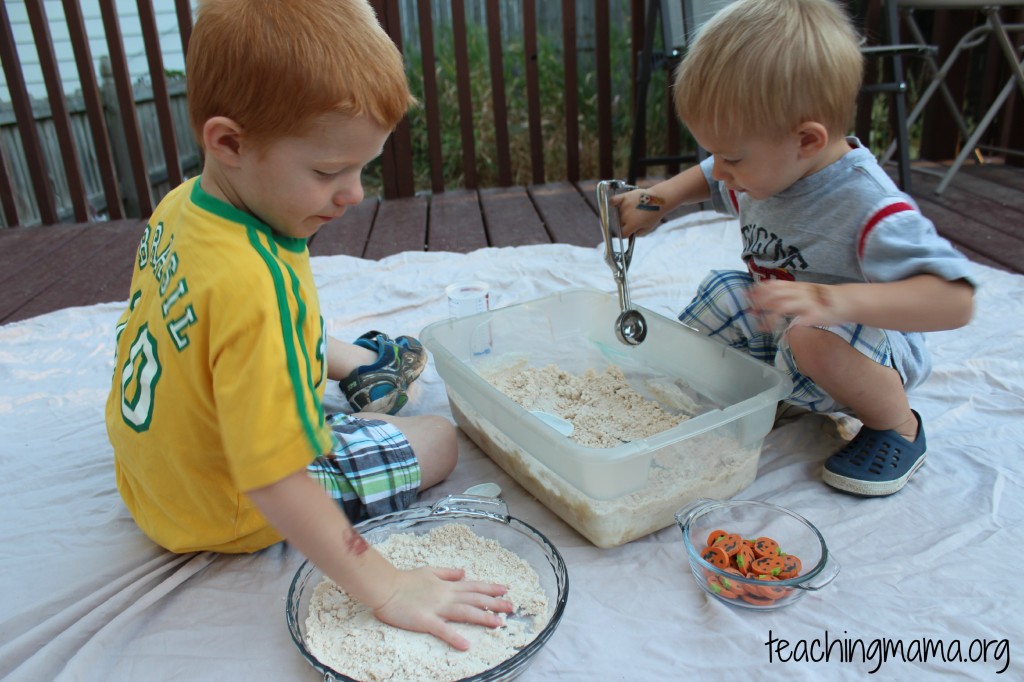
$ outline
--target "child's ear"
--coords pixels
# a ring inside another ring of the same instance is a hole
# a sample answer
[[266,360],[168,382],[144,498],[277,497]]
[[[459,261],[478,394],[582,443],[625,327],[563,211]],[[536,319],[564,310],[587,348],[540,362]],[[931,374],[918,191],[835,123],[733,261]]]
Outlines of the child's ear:
[[220,164],[230,167],[237,167],[240,163],[240,154],[242,146],[242,129],[234,120],[220,115],[207,120],[203,128],[203,141],[206,154],[215,157]]
[[814,156],[824,149],[828,145],[829,139],[828,129],[820,123],[813,121],[807,121],[798,126],[797,133],[799,140],[799,153],[802,158],[808,158]]

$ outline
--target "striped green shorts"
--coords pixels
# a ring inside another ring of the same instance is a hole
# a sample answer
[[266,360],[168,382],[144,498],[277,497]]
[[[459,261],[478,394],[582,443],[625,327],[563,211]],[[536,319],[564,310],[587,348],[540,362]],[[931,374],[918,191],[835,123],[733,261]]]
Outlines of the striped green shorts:
[[364,519],[406,509],[416,500],[421,480],[420,466],[406,437],[393,425],[385,421],[359,418],[346,414],[327,416],[334,433],[335,445],[333,451],[314,460],[306,470],[343,508],[350,520],[354,523]]

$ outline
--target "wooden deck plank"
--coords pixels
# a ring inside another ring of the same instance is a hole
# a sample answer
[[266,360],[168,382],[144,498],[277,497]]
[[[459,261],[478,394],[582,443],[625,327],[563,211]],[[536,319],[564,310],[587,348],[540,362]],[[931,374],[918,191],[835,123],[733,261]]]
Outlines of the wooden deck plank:
[[1022,207],[1024,207],[1024,187],[1018,189],[987,179],[996,176],[991,167],[976,167],[971,171],[957,175],[957,182],[949,185],[942,194],[934,194],[940,179],[926,169],[914,173],[913,181],[921,199],[931,204],[938,204],[998,230],[1014,235],[1019,234]]
[[27,303],[17,314],[24,318],[35,316],[55,309],[88,305],[96,303],[128,300],[135,257],[145,222],[126,221],[117,226],[114,237],[87,259],[83,260],[61,278],[60,286],[51,286]]
[[134,258],[144,222],[132,219],[84,226],[85,232],[72,242],[73,248],[63,248],[52,251],[44,260],[37,261],[36,266],[26,269],[21,277],[9,283],[0,302],[0,322],[16,321],[61,308],[127,298]]
[[131,226],[131,220],[125,220],[121,228],[121,235],[117,237],[90,267],[109,274],[105,277],[90,291],[88,281],[89,272],[80,268],[81,293],[75,305],[88,305],[93,299],[101,302],[118,301],[128,301],[131,293],[131,284],[140,242],[146,225],[146,221],[137,221]]
[[448,251],[466,253],[489,246],[478,194],[475,190],[454,190],[432,195],[430,209],[428,235],[428,251]]
[[524,187],[509,187],[505,188],[491,188],[479,190],[480,203],[490,245],[496,247],[551,243],[551,238],[542,220]]
[[309,248],[311,256],[330,255],[347,255],[357,257],[363,257],[380,202],[376,197],[366,198],[357,205],[349,207],[341,217],[325,224],[311,240]]
[[940,196],[934,192],[940,180],[931,164],[914,168],[913,183],[916,200],[923,214],[935,224],[937,231],[965,254],[987,265],[1010,271],[1020,271],[1020,263],[1024,262],[1024,232],[1021,227],[1024,208],[1024,193],[980,178],[978,172],[982,167],[964,168]]
[[424,251],[426,244],[428,199],[422,195],[408,198],[391,199],[381,203],[363,256],[370,259],[378,259],[394,254],[406,251]]
[[67,248],[73,240],[83,236],[94,225],[86,224],[59,224],[51,227],[29,228],[21,228],[0,231],[0,292],[7,288],[5,283],[21,277],[24,272],[31,268],[37,267],[37,262],[54,252]]
[[529,186],[528,191],[554,243],[569,244],[581,246],[593,246],[603,241],[599,218],[591,206],[575,185],[567,182],[558,182]]
[[[27,316],[18,314],[28,303],[60,280],[63,272],[73,268],[77,258],[86,257],[93,251],[100,249],[105,242],[112,238],[105,226],[98,224],[84,226],[77,228],[69,228],[83,234],[82,242],[75,249],[65,248],[46,249],[49,255],[43,263],[36,259],[30,267],[19,268],[18,275],[4,282],[3,296],[0,300],[0,322],[7,322],[25,318]],[[56,228],[35,228],[37,238],[47,240],[47,244],[51,243],[50,238],[45,232]]]
[[[1024,193],[1024,168],[1009,165],[1002,163],[988,163],[981,165],[968,165],[959,172],[972,177],[978,178],[990,183],[1003,185],[1008,188]],[[951,186],[958,184],[957,175]]]
[[926,197],[916,197],[923,214],[934,222],[938,232],[956,246],[962,249],[966,255],[970,252],[984,254],[989,260],[989,264],[996,263],[1000,268],[1010,271],[1016,271],[1024,261],[1024,242],[1020,235],[1016,237],[982,222],[968,211],[956,210]]
[[575,183],[576,188],[586,201],[596,216],[600,216],[596,191],[599,180],[584,180]]
[[[937,180],[929,176],[921,177],[916,173],[914,181],[928,191],[915,198],[922,206],[941,206],[954,213],[961,215],[970,222],[980,224],[1005,234],[1012,239],[1020,230],[1021,207],[1024,203],[1024,196],[1014,205],[1009,203],[999,194],[1011,194],[1012,190],[984,194],[963,189],[977,182],[977,178],[964,178],[964,183],[958,188],[948,187],[941,196],[931,191],[937,184]],[[942,221],[942,229],[951,230],[957,229],[957,221]]]
[[[591,181],[535,186],[452,191],[402,200],[369,199],[349,209],[342,218],[329,224],[311,241],[310,252],[314,255],[344,254],[378,259],[402,251],[436,250],[467,251],[484,246],[513,246],[577,240],[591,247],[601,240],[594,193],[597,182]],[[0,230],[0,324],[70,306],[126,299],[142,220]],[[965,165],[942,196],[932,193],[938,179],[915,172],[915,198],[942,233],[973,261],[1024,275],[1024,169],[992,163],[981,166]],[[580,226],[577,232],[564,229],[568,221]],[[696,205],[678,213],[700,210]],[[658,181],[651,177],[640,184]]]

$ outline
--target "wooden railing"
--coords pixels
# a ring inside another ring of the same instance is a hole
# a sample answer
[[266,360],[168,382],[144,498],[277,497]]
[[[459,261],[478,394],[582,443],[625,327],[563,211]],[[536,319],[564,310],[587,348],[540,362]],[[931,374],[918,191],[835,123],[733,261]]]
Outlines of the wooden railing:
[[[431,67],[409,73],[421,101],[414,127],[407,117],[390,138],[380,161],[380,193],[387,198],[454,189],[624,176],[633,108],[637,59],[644,37],[645,0],[414,0],[371,0],[384,27],[400,47],[414,37],[418,64],[437,64],[441,47],[454,54],[455,112],[446,114],[439,95],[446,85]],[[0,189],[3,227],[147,216],[166,191],[197,171],[199,154],[186,121],[183,81],[165,75],[152,0],[136,0],[149,70],[142,88],[129,75],[115,0],[100,0],[110,70],[97,79],[78,0],[61,0],[81,84],[81,93],[66,98],[58,72],[44,0],[24,0],[45,80],[48,107],[31,99],[26,88],[6,5],[0,5],[0,55],[12,101],[7,114],[0,103]],[[555,44],[561,91],[557,131],[542,115],[544,75],[538,66],[539,38]],[[688,145],[667,104],[666,77],[651,96],[660,103],[657,137],[648,143],[671,154]],[[474,29],[487,34],[486,58],[489,83],[485,97],[473,89],[471,56],[467,39]],[[943,45],[951,44],[974,23],[974,13],[936,13],[932,29]],[[981,71],[980,81],[965,74],[960,81],[963,93],[983,99],[1004,74]],[[174,0],[182,50],[186,52],[192,27],[191,0]],[[880,0],[850,2],[865,12],[868,38],[881,35],[877,9]],[[926,116],[925,135],[932,147],[939,141],[956,142]],[[1005,138],[1014,130],[1012,106],[1002,125],[993,126],[993,134]],[[509,97],[509,73],[517,73],[524,87]],[[513,64],[506,49],[509,38],[522,45]],[[441,137],[457,118],[457,145]],[[863,137],[873,121],[870,116],[860,118],[857,132]],[[525,121],[512,120],[509,111],[521,109],[525,99]],[[444,9],[446,26],[438,27],[437,9]],[[479,127],[489,128],[486,146],[481,140]],[[585,86],[593,89],[593,98],[580,98]],[[626,79],[612,67],[626,63]],[[459,172],[455,177],[447,170],[455,159]],[[953,156],[932,149],[933,159]],[[550,140],[562,140],[553,150]]]
[[[81,85],[81,102],[91,135],[87,144],[79,144],[74,130],[82,130],[82,111],[70,109],[63,91],[44,0],[24,0],[48,93],[49,115],[45,125],[39,125],[25,83],[6,5],[0,6],[0,56],[10,93],[20,149],[20,159],[0,158],[0,185],[4,223],[8,226],[31,224],[36,216],[43,225],[67,221],[87,222],[100,216],[112,219],[148,215],[155,205],[154,194],[163,185],[172,187],[183,181],[182,161],[196,154],[186,143],[179,150],[178,138],[185,139],[175,125],[175,109],[166,78],[151,0],[138,0],[139,16],[148,59],[151,97],[140,97],[130,79],[116,4],[111,0],[103,0],[100,5],[109,58],[109,87],[101,88],[95,73],[84,20],[78,0],[63,0],[62,4]],[[188,0],[175,0],[183,50],[191,32],[191,11]],[[155,134],[162,156],[163,178],[151,176],[146,142]],[[97,168],[103,198],[92,204],[83,168]],[[9,168],[23,162],[32,187],[15,187]],[[44,152],[44,140],[57,141],[59,160]],[[153,113],[157,126],[147,126],[144,137],[142,124]],[[14,148],[5,144],[0,150]]]
[[[633,91],[614,92],[612,69],[612,1],[594,0],[585,3],[588,39],[585,46],[578,40],[579,0],[546,1],[544,10],[560,9],[560,42],[564,128],[557,132],[564,144],[564,163],[556,168],[545,160],[541,113],[540,74],[538,70],[538,5],[534,0],[484,0],[487,53],[490,81],[490,101],[477,103],[491,112],[486,124],[493,130],[493,149],[479,149],[470,70],[471,60],[466,38],[470,31],[465,2],[454,0],[450,2],[450,33],[456,70],[458,132],[462,175],[458,186],[474,190],[482,185],[480,164],[488,164],[493,185],[508,186],[518,182],[541,184],[552,179],[580,180],[581,176],[581,152],[585,149],[598,158],[593,167],[603,177],[610,177],[617,171],[613,151],[622,141],[614,136],[614,121],[617,111],[631,114]],[[443,170],[439,85],[433,69],[423,69],[410,78],[421,81],[423,118],[426,124],[426,154],[429,166],[429,191],[440,192],[450,189],[453,183]],[[436,37],[431,1],[419,0],[415,15],[400,12],[398,3],[381,0],[371,0],[385,29],[401,49],[411,21],[417,28],[421,64],[435,64]],[[417,187],[408,169],[415,167],[412,134],[408,117],[397,129],[385,149],[382,161],[384,198],[407,196],[428,187]],[[518,173],[513,160],[506,73],[517,66],[524,74],[527,117],[528,173]],[[635,54],[643,38],[643,0],[619,1],[617,19],[632,27],[624,59],[631,60],[629,70],[634,73]],[[594,128],[581,129],[580,72],[579,57],[582,51],[591,59],[594,71],[581,77],[596,82]],[[514,5],[521,9],[515,21],[523,47],[521,64],[509,65],[506,56],[502,7]],[[539,30],[551,32],[546,25]]]
[[[79,157],[88,213],[91,220],[101,220],[116,215],[116,206],[110,207],[104,185],[105,178],[100,172],[102,148],[98,149],[89,124],[88,112],[81,92],[66,97],[66,109],[72,137]],[[148,183],[155,198],[161,196],[173,187],[160,138],[160,127],[152,89],[147,83],[134,86],[133,95]],[[64,173],[54,173],[53,169],[63,170],[65,161],[60,152],[63,148],[49,101],[34,99],[32,109],[34,121],[54,198],[58,220],[62,222],[77,221],[67,177]],[[184,79],[168,81],[168,93],[177,147],[176,158],[184,176],[188,177],[198,172],[200,165],[200,153],[189,127]],[[124,127],[108,67],[104,63],[101,91],[105,132],[109,135],[111,159],[116,177],[133,179],[132,169],[124,136]],[[22,224],[35,224],[41,220],[37,201],[33,201],[31,179],[25,155],[8,156],[15,205]],[[0,103],[0,145],[20,151],[24,149],[13,109]],[[109,188],[120,196],[123,215],[141,216],[139,197],[134,182],[125,182]]]

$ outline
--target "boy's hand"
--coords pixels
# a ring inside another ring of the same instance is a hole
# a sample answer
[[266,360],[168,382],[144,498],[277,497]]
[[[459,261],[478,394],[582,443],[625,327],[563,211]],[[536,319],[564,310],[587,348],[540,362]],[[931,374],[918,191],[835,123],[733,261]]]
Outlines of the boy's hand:
[[497,598],[506,593],[506,586],[463,580],[464,571],[457,569],[422,568],[410,571],[399,570],[376,551],[354,530],[338,504],[303,469],[270,485],[246,492],[262,513],[284,537],[357,601],[372,607],[378,619],[397,627],[431,634],[461,650],[467,649],[470,643],[449,625],[447,621],[464,622],[497,628],[502,622],[497,612],[511,613],[514,607],[508,600]]
[[502,620],[496,613],[513,613],[514,607],[510,601],[498,598],[506,593],[507,587],[495,584],[462,580],[465,572],[460,569],[438,568],[421,568],[409,571],[398,571],[396,589],[386,603],[374,610],[375,616],[381,621],[400,628],[430,634],[461,650],[469,649],[469,642],[450,625],[449,621],[476,624],[494,628],[502,625]]
[[623,238],[635,234],[640,237],[652,231],[657,227],[664,216],[666,203],[664,199],[645,189],[639,189],[611,197],[610,202],[613,208],[617,208],[619,212],[619,223],[621,227]]
[[776,325],[787,318],[793,319],[795,324],[803,326],[826,326],[839,324],[849,321],[843,305],[842,297],[835,287],[820,284],[775,280],[770,280],[757,285],[750,290],[749,299],[762,318],[762,325],[767,330],[774,329]]

